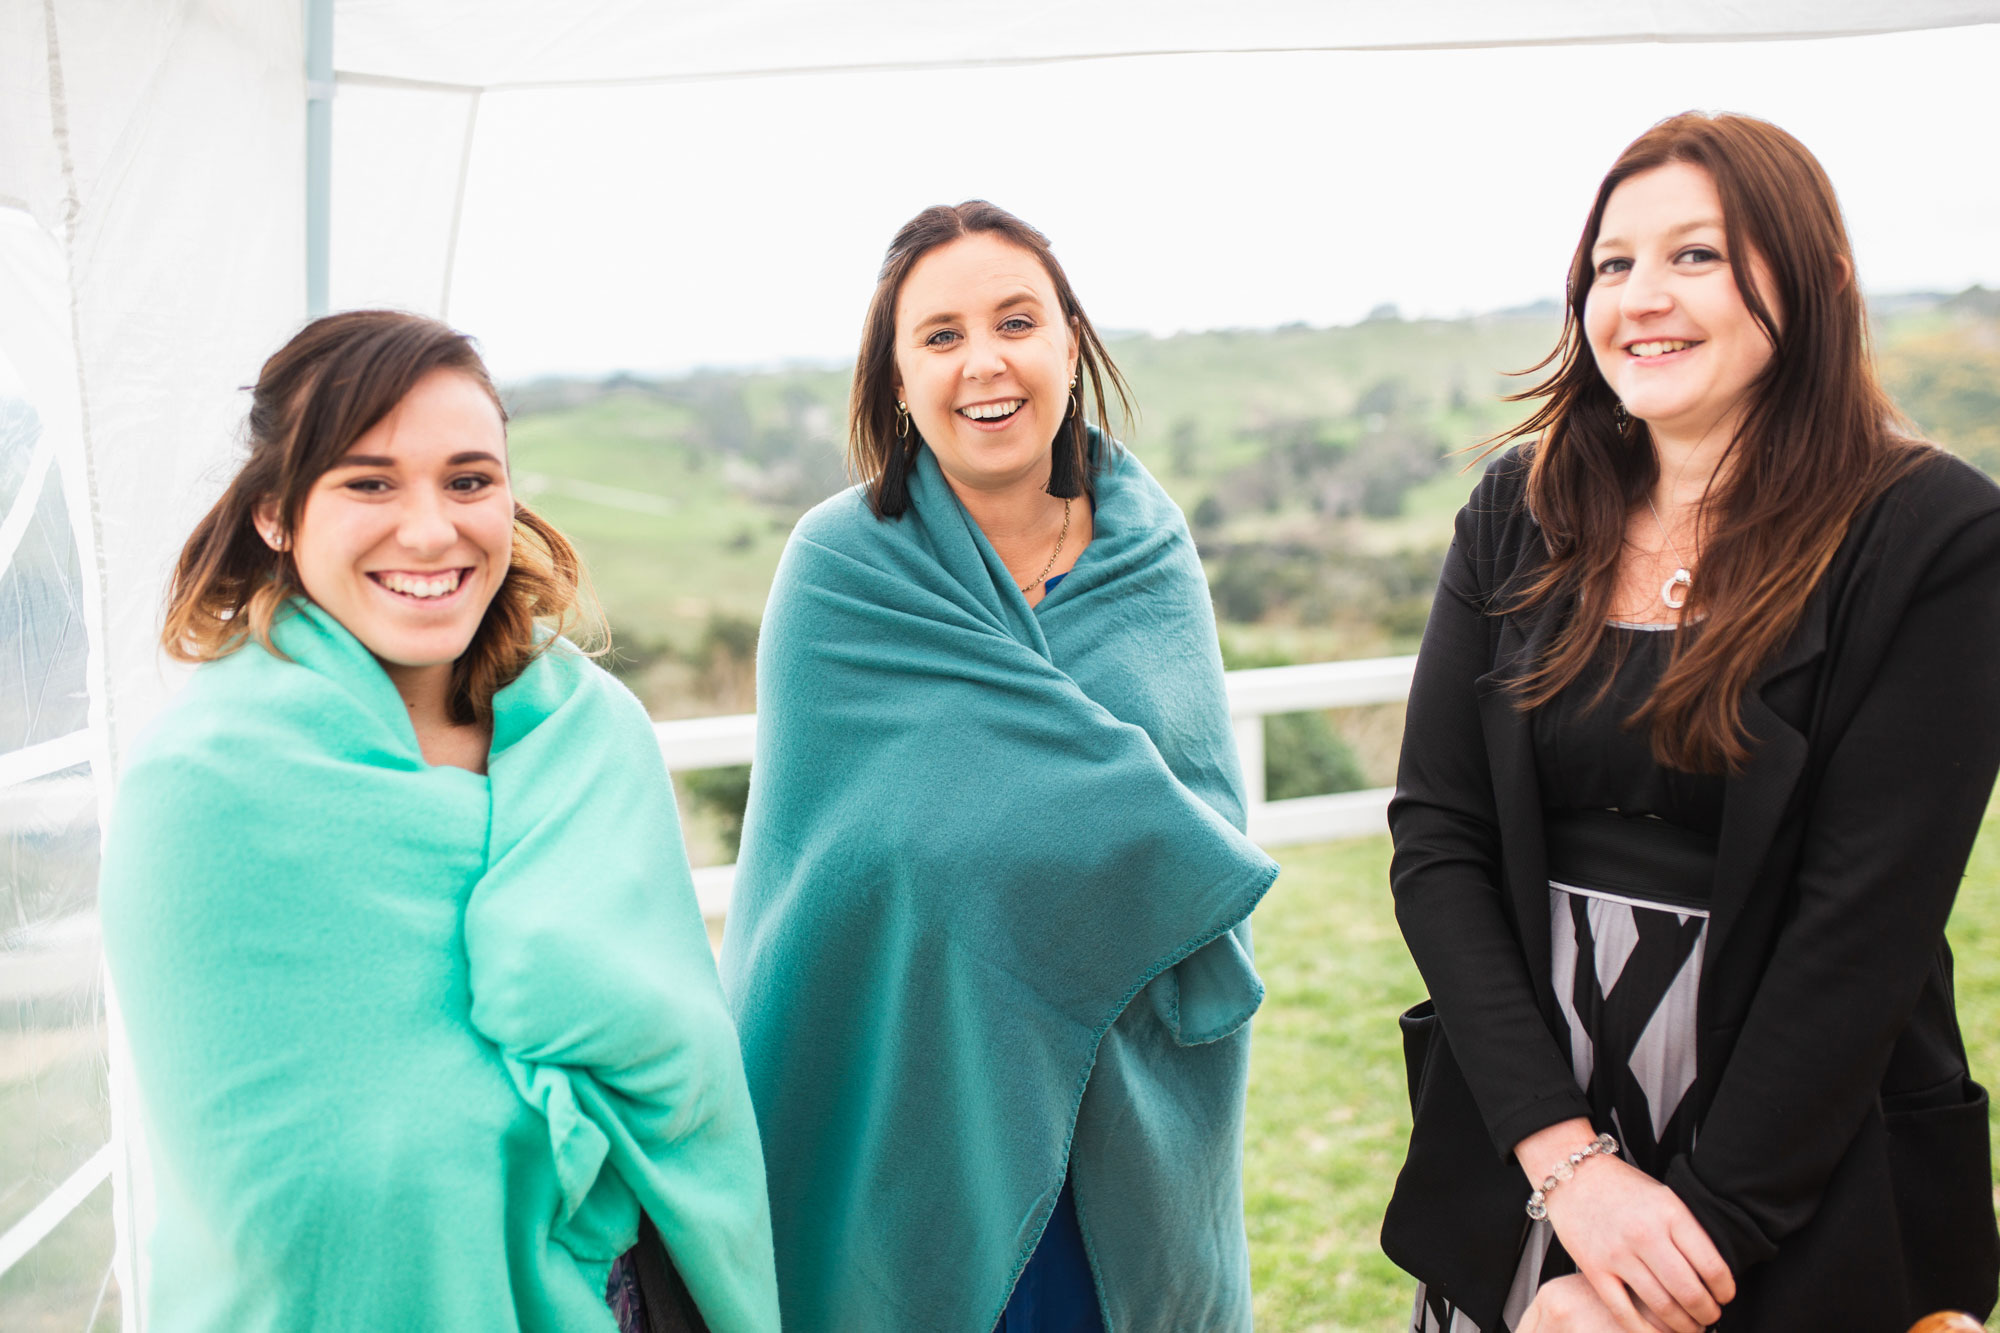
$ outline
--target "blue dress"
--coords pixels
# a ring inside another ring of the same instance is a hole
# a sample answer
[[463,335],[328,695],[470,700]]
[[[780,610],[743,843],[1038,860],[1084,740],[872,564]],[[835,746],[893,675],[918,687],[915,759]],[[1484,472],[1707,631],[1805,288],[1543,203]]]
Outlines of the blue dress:
[[1083,1241],[1070,1184],[1067,1178],[1042,1236],[1021,1275],[995,1329],[995,1333],[1104,1333],[1091,1265]]

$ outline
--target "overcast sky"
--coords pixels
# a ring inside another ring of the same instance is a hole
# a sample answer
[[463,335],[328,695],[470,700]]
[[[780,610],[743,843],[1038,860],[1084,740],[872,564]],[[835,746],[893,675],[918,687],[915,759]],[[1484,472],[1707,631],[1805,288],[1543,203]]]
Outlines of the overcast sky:
[[1843,198],[1865,287],[1876,292],[2000,285],[2000,26],[1792,43],[1598,45],[1453,51],[1152,57],[994,70],[773,78],[618,91],[516,93],[484,99],[449,317],[479,337],[503,379],[547,372],[661,371],[850,358],[877,263],[897,225],[927,204],[988,197],[1045,230],[1100,329],[1177,330],[1352,322],[1386,301],[1413,315],[1455,316],[1555,297],[1595,183],[1623,145],[1660,117],[1691,107],[1752,112],[1790,129],[1819,155]]

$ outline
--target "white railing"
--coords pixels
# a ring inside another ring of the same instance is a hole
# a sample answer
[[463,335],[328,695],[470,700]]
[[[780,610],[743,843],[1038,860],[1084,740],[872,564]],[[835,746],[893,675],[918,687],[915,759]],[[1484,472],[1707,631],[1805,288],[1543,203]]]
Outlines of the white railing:
[[[1274,714],[1402,702],[1407,698],[1415,657],[1395,657],[1240,670],[1225,676],[1229,707],[1249,800],[1248,831],[1258,844],[1269,847],[1361,836],[1385,831],[1389,787],[1275,801],[1264,800],[1264,718]],[[656,734],[670,771],[678,772],[751,763],[755,752],[755,714],[656,722]],[[733,885],[734,865],[698,868],[693,874],[705,919],[723,920]]]

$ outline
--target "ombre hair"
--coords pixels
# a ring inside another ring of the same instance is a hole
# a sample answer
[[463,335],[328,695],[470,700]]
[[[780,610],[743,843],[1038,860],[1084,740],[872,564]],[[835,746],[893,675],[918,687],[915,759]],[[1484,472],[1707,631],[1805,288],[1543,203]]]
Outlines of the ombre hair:
[[983,199],[957,205],[928,207],[900,228],[886,253],[866,315],[850,393],[848,463],[850,475],[865,484],[870,505],[879,518],[899,517],[908,506],[908,475],[924,442],[912,423],[899,438],[896,406],[895,317],[901,286],[918,261],[931,251],[962,237],[980,233],[994,235],[1028,252],[1041,264],[1053,284],[1063,319],[1076,335],[1080,367],[1075,410],[1069,411],[1053,442],[1048,494],[1064,498],[1092,494],[1092,472],[1085,402],[1095,403],[1094,420],[1107,444],[1114,438],[1108,419],[1106,385],[1116,394],[1125,423],[1134,413],[1128,387],[1081,306],[1044,233]]
[[[315,319],[265,362],[253,390],[248,420],[249,457],[185,543],[174,573],[162,633],[164,650],[179,661],[204,662],[227,656],[253,638],[273,653],[270,629],[289,598],[306,596],[291,549],[273,550],[259,534],[255,519],[260,506],[275,509],[281,533],[296,534],[311,488],[360,438],[388,415],[425,376],[442,369],[469,377],[490,397],[504,424],[506,412],[472,340],[436,320],[396,311],[353,311]],[[466,650],[453,664],[448,705],[456,724],[490,721],[492,695],[519,676],[557,633],[580,628],[586,643],[603,640],[602,622],[587,606],[581,560],[561,533],[522,504],[515,503],[510,567]]]
[[[1796,138],[1768,122],[1742,115],[1687,112],[1660,122],[1625,148],[1599,186],[1570,266],[1563,328],[1556,349],[1528,374],[1555,367],[1543,382],[1510,400],[1541,402],[1530,418],[1489,442],[1491,450],[1531,438],[1528,502],[1547,546],[1548,561],[1505,611],[1574,605],[1546,652],[1515,684],[1519,708],[1545,705],[1586,671],[1605,634],[1629,512],[1644,503],[1659,475],[1656,451],[1644,422],[1616,420],[1617,399],[1595,363],[1585,328],[1585,306],[1595,275],[1592,256],[1608,199],[1626,179],[1668,164],[1687,163],[1708,173],[1719,196],[1732,275],[1745,306],[1772,343],[1771,361],[1750,387],[1748,408],[1700,507],[1701,567],[1687,598],[1668,667],[1648,700],[1627,722],[1649,727],[1652,753],[1663,765],[1692,772],[1738,769],[1750,755],[1739,700],[1757,672],[1785,644],[1856,515],[1921,456],[1875,373],[1850,245],[1833,188],[1818,162]],[[1758,289],[1750,256],[1761,257],[1771,290]]]

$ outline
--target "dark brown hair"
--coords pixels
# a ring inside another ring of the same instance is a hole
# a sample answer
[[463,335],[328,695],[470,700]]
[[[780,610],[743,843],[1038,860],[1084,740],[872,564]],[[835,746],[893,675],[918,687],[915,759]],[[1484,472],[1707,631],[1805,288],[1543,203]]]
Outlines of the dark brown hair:
[[1034,255],[1049,276],[1064,317],[1077,337],[1081,379],[1088,383],[1055,440],[1047,491],[1065,499],[1091,493],[1092,484],[1085,402],[1095,401],[1095,422],[1107,442],[1113,438],[1107,414],[1106,382],[1116,395],[1128,425],[1134,413],[1128,387],[1083,310],[1044,233],[983,199],[957,205],[928,207],[900,228],[886,253],[866,316],[850,394],[848,465],[851,476],[866,482],[870,505],[879,517],[898,517],[908,505],[907,477],[923,441],[912,425],[898,438],[896,405],[895,314],[901,286],[916,263],[929,252],[959,238],[980,232],[995,235]]
[[[444,369],[470,377],[490,396],[505,422],[505,410],[471,339],[435,320],[395,311],[354,311],[323,317],[308,324],[264,364],[254,388],[248,420],[249,458],[187,540],[174,573],[162,635],[164,649],[179,661],[209,661],[233,653],[252,637],[272,652],[270,633],[276,615],[290,598],[305,595],[290,548],[275,552],[256,531],[256,510],[274,504],[281,533],[295,533],[312,486],[428,374]],[[520,675],[544,646],[536,621],[547,620],[558,633],[580,618],[589,638],[601,638],[601,624],[584,607],[582,562],[569,542],[547,522],[517,502],[510,566],[468,648],[453,665],[449,703],[451,719],[460,725],[490,721],[492,695]]]
[[[1785,643],[1856,514],[1919,456],[1874,373],[1851,249],[1833,188],[1813,155],[1789,133],[1754,117],[1689,112],[1661,121],[1626,148],[1599,186],[1570,267],[1563,329],[1555,351],[1527,374],[1555,367],[1546,380],[1512,400],[1542,400],[1528,420],[1490,441],[1491,450],[1533,436],[1527,497],[1549,551],[1539,575],[1506,610],[1517,612],[1574,598],[1574,609],[1545,654],[1516,684],[1518,706],[1529,710],[1548,702],[1586,670],[1604,636],[1629,512],[1645,501],[1658,476],[1658,458],[1643,422],[1615,420],[1616,398],[1595,364],[1583,322],[1594,273],[1592,256],[1609,196],[1627,178],[1674,162],[1706,170],[1719,196],[1732,275],[1746,307],[1772,341],[1773,357],[1750,389],[1751,402],[1700,508],[1701,566],[1682,614],[1673,649],[1664,677],[1627,725],[1649,725],[1652,751],[1661,764],[1689,771],[1733,770],[1749,758],[1739,699],[1757,671]],[[1750,271],[1752,254],[1763,259],[1772,291],[1758,291]]]

